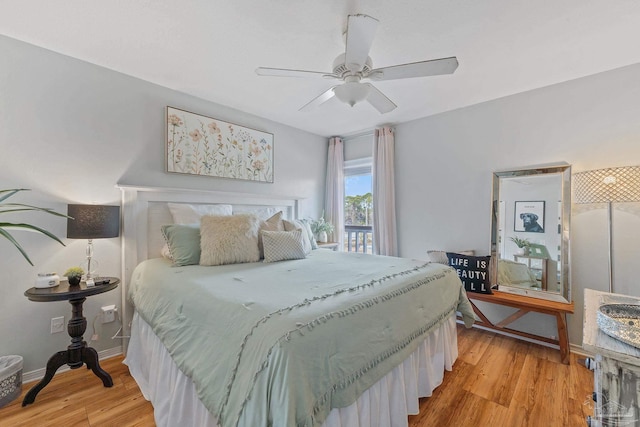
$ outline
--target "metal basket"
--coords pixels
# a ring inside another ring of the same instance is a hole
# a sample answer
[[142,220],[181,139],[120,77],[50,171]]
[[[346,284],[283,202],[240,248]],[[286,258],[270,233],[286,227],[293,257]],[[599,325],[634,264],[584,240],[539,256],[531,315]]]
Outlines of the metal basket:
[[0,408],[10,403],[20,395],[22,384],[23,362],[22,356],[14,355],[8,356],[0,356]]
[[601,305],[597,313],[597,323],[600,329],[609,336],[640,349],[640,306],[633,304],[605,304]]

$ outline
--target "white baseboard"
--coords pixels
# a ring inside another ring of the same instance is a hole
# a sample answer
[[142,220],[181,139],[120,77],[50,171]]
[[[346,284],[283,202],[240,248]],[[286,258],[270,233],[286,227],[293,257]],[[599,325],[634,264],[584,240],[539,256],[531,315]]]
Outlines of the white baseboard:
[[[23,373],[23,383],[26,383],[42,379],[46,372],[46,368],[43,368],[25,373]],[[122,346],[112,348],[108,349],[98,352],[98,356],[99,360],[102,360],[117,356],[122,354]],[[63,372],[69,371],[71,369],[66,365],[61,367],[56,371],[56,375]]]
[[579,355],[591,358],[592,358],[596,357],[594,355],[584,350],[582,347],[575,344],[570,344],[571,349],[571,353],[572,352]]
[[491,328],[489,328],[479,324],[474,324],[473,327],[490,332],[528,342],[555,349],[559,349],[559,345],[554,344],[532,338],[526,337],[519,335],[507,332],[508,331],[502,331]]
[[[485,327],[479,324],[474,324],[473,327],[498,334],[525,341],[532,343],[538,344],[550,348],[559,349],[559,346],[554,344],[531,338],[525,337],[518,335],[509,333],[505,331],[499,331],[495,329]],[[587,352],[580,346],[575,344],[569,343],[570,351],[571,352],[581,356],[593,358],[594,356],[588,352]],[[461,324],[465,324],[459,319],[456,321]]]

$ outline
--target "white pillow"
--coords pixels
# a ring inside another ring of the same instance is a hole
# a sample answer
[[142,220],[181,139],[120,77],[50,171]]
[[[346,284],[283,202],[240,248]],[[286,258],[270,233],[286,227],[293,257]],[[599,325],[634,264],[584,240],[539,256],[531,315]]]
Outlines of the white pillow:
[[270,207],[266,208],[258,208],[254,209],[246,208],[238,208],[233,210],[233,214],[251,214],[255,215],[262,220],[266,220],[276,214],[279,210],[275,207]]
[[318,249],[317,240],[316,242],[315,236],[311,229],[310,221],[306,219],[298,219],[300,220],[295,220],[295,222],[301,224],[303,228],[303,231],[306,230],[308,236],[311,244],[312,249]]
[[264,249],[264,262],[274,262],[286,260],[301,259],[305,258],[306,254],[304,250],[301,230],[298,229],[293,231],[263,231],[262,234]]
[[201,238],[201,246],[200,265],[219,265],[252,262],[260,261],[260,253],[258,247],[258,236],[260,221],[255,215],[230,215],[228,216],[203,216],[201,220],[200,232]]
[[[449,265],[449,260],[447,256],[447,251],[437,250],[428,250],[427,253],[430,261],[436,263],[444,264],[445,265]],[[463,255],[472,256],[476,255],[474,250],[466,250],[464,251],[455,251],[453,252]]]
[[291,231],[298,230],[302,231],[301,235],[302,237],[305,254],[309,254],[312,250],[312,245],[307,232],[306,228],[304,224],[297,220],[291,221],[287,220],[283,220],[284,230],[287,231]]
[[202,216],[207,215],[213,215],[220,216],[232,214],[232,206],[227,204],[215,204],[211,205],[199,204],[169,203],[167,204],[173,218],[175,224],[199,224]]

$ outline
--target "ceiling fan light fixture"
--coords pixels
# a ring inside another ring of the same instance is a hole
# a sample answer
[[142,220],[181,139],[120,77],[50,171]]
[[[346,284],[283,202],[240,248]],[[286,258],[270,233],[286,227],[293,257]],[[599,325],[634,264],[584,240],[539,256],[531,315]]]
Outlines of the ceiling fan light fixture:
[[341,101],[353,107],[357,103],[364,100],[368,97],[371,87],[368,85],[357,82],[348,82],[341,85],[337,86],[333,89],[335,96]]
[[348,16],[345,52],[337,56],[333,62],[333,72],[324,72],[288,69],[259,67],[255,72],[260,76],[308,77],[333,79],[345,82],[327,89],[321,94],[300,108],[300,111],[308,111],[324,103],[335,96],[342,102],[352,106],[362,101],[366,101],[380,113],[385,114],[394,110],[398,106],[371,83],[359,83],[368,80],[383,81],[415,78],[447,74],[452,74],[459,65],[456,57],[441,58],[388,66],[374,69],[369,54],[379,21],[367,15],[359,14]]

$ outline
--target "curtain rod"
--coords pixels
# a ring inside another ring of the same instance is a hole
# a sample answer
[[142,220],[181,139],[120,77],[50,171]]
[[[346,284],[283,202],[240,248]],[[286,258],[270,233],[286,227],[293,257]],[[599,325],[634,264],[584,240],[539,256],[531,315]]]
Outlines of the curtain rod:
[[375,130],[370,130],[368,131],[362,132],[342,137],[343,141],[354,139],[366,136],[374,136],[375,134]]
[[[374,136],[377,128],[375,129],[370,130],[343,136],[341,137],[343,141],[346,141],[363,137],[368,136]],[[394,130],[393,126],[389,125],[384,125],[379,127],[379,128],[386,127],[384,126],[389,127]]]

